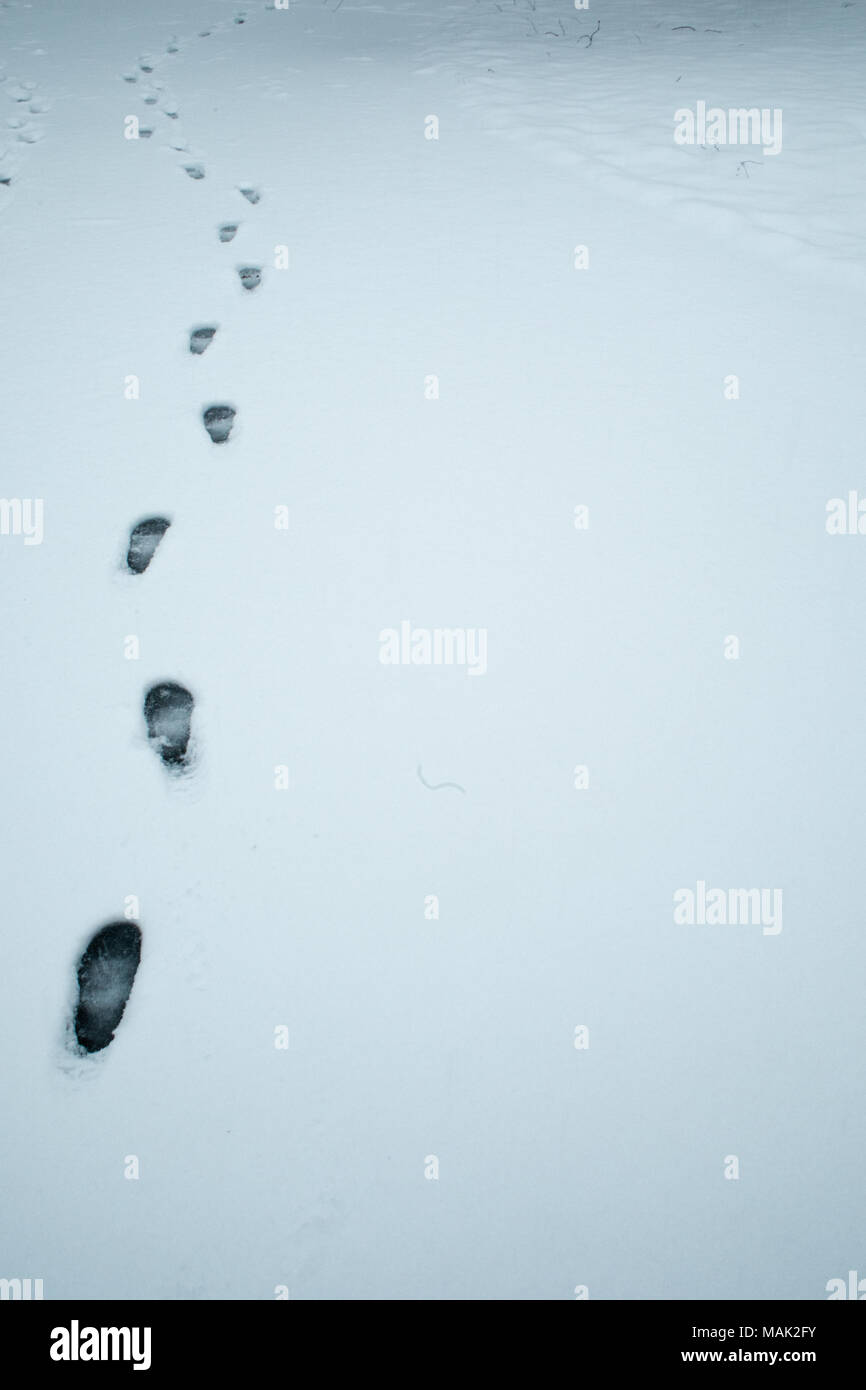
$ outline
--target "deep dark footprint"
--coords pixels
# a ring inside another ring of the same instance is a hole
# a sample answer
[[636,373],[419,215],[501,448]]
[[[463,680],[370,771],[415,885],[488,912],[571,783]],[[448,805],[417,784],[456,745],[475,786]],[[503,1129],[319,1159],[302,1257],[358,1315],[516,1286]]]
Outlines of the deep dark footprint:
[[239,224],[222,224],[218,229],[219,240],[224,243],[229,242],[233,239],[237,232]]
[[139,129],[139,139],[150,139],[153,134],[153,127],[145,127],[141,126]]
[[203,165],[199,164],[192,164],[183,166],[189,177],[195,180],[201,180],[205,178],[205,171]]
[[253,205],[257,204],[261,199],[261,192],[253,187],[240,187],[239,192]]
[[229,405],[213,405],[204,410],[202,416],[204,426],[214,444],[222,444],[228,440],[237,411]]
[[144,712],[149,738],[154,745],[164,765],[173,770],[183,770],[187,763],[187,754],[191,731],[191,720],[194,703],[191,693],[177,683],[168,682],[155,685],[148,690],[144,703]]
[[260,285],[262,277],[262,272],[261,267],[245,266],[238,268],[238,274],[242,285],[245,290],[252,291]]
[[75,1012],[74,1025],[77,1042],[88,1053],[98,1052],[109,1045],[121,1020],[129,997],[141,956],[141,930],[134,922],[122,921],[104,926],[94,935],[83,954],[78,969],[79,1000]]
[[168,519],[161,517],[151,517],[141,521],[131,530],[127,558],[127,567],[133,574],[141,574],[147,569],[165,533],[171,524]]
[[189,348],[190,352],[195,355],[202,355],[207,349],[214,337],[217,330],[217,326],[202,326],[192,330],[190,335]]

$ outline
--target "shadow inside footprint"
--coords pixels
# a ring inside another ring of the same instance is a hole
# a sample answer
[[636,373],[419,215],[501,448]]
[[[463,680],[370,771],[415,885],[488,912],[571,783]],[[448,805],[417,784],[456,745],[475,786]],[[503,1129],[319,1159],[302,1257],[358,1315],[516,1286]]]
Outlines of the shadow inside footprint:
[[222,224],[218,229],[219,240],[224,243],[232,241],[237,232],[239,223],[233,224]]
[[252,291],[260,285],[262,277],[262,272],[261,267],[245,266],[238,268],[238,273],[242,285],[245,290]]
[[256,205],[261,199],[261,192],[253,187],[242,187],[238,190],[251,204]]
[[232,407],[227,405],[215,405],[204,409],[202,417],[205,429],[214,444],[222,444],[228,440],[237,411]]
[[131,573],[140,574],[146,571],[165,533],[171,524],[168,519],[161,517],[151,517],[138,522],[131,531],[126,564]]
[[197,180],[201,180],[205,178],[205,172],[204,167],[200,164],[191,164],[183,166],[186,172],[191,179]]
[[163,682],[151,687],[147,692],[144,703],[144,713],[149,738],[154,745],[164,765],[171,770],[183,770],[187,764],[188,749],[191,733],[191,720],[194,703],[192,695],[181,685],[171,682]]
[[123,1015],[140,961],[141,949],[141,930],[135,923],[129,921],[113,922],[99,930],[90,941],[81,958],[78,969],[79,998],[75,1013],[74,1024],[76,1039],[84,1051],[92,1053],[102,1050],[110,1044]]
[[190,335],[189,350],[193,355],[200,355],[205,352],[213,339],[217,330],[216,326],[202,326],[192,330]]

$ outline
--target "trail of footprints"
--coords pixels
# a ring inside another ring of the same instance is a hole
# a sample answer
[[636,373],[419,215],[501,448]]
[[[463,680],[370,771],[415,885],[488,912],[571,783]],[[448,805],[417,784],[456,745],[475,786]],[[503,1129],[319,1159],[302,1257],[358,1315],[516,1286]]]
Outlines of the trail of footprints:
[[[82,1054],[100,1053],[112,1043],[132,990],[141,957],[142,931],[137,923],[127,920],[108,923],[95,932],[81,956],[77,970],[78,996],[72,1023],[76,1043]],[[143,699],[143,717],[147,738],[169,777],[190,772],[194,761],[193,719],[195,707],[194,695],[179,682],[164,680],[148,686]],[[154,515],[138,520],[130,530],[125,563],[129,575],[142,576],[152,564],[171,522],[168,516]],[[142,101],[150,108],[156,107],[162,98],[161,113],[174,122],[179,117],[178,107],[154,78],[157,60],[143,56],[134,71],[123,74],[123,80],[131,85],[147,78]],[[204,407],[201,416],[205,431],[216,446],[228,443],[237,413],[235,406],[222,402]],[[189,332],[189,355],[200,357],[209,349],[218,331],[217,323],[195,325]],[[252,293],[262,281],[262,266],[246,265],[235,267],[243,289]],[[192,180],[199,181],[206,177],[205,163],[195,160],[181,166]],[[218,226],[219,243],[231,243],[241,223],[233,221]],[[244,184],[236,190],[253,207],[261,201],[261,190]],[[169,56],[180,51],[180,41],[171,39],[165,51]],[[139,122],[139,137],[150,138],[154,129]],[[182,139],[173,141],[173,149],[184,150],[187,146]],[[246,14],[235,15],[234,25],[245,24]],[[207,38],[214,30],[200,31],[199,38]]]
[[0,90],[10,104],[11,112],[5,120],[5,130],[0,135],[0,194],[14,186],[27,148],[42,139],[43,131],[40,122],[32,119],[50,110],[50,104],[40,96],[37,84],[32,81],[21,81],[0,70]]

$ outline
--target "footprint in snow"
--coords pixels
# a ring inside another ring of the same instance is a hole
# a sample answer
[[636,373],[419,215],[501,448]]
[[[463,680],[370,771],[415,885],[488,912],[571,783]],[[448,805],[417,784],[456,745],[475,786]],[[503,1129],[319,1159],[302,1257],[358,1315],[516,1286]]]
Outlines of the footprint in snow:
[[211,406],[205,409],[202,414],[204,426],[209,436],[214,444],[221,444],[228,441],[237,411],[229,405],[221,404]]
[[147,518],[136,524],[131,530],[126,561],[128,570],[134,574],[140,574],[146,571],[164,535],[171,523],[164,517],[157,516]]
[[203,326],[193,329],[190,334],[189,351],[195,355],[202,355],[207,349],[216,334],[217,326]]
[[261,267],[249,266],[238,267],[238,274],[242,285],[245,290],[253,291],[260,285],[262,277],[262,271]]
[[77,971],[79,995],[74,1018],[74,1029],[78,1044],[87,1054],[103,1050],[112,1042],[129,998],[141,957],[141,931],[138,925],[129,921],[109,923],[92,937],[81,958]]
[[235,223],[233,224],[222,224],[218,229],[219,241],[225,243],[229,242],[233,239],[237,232],[239,224]]
[[144,713],[148,736],[155,748],[163,764],[169,771],[178,772],[184,771],[188,765],[192,715],[194,706],[193,696],[185,687],[173,682],[161,682],[151,687],[147,692],[144,703]]
[[197,163],[183,166],[185,171],[192,180],[201,180],[205,178],[205,170],[202,164]]
[[261,199],[261,191],[255,188],[249,186],[239,188],[239,192],[253,205],[257,204]]

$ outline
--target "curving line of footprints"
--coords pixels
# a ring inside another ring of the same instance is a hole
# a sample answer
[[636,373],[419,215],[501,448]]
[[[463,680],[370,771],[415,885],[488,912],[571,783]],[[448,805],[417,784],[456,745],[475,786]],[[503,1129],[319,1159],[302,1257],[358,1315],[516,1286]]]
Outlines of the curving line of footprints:
[[50,103],[40,96],[38,85],[32,81],[22,81],[4,72],[0,72],[0,90],[11,104],[13,112],[5,121],[6,137],[0,137],[0,190],[9,190],[17,179],[27,148],[39,142],[43,137],[44,131],[39,121],[31,118],[43,114],[50,110]]
[[[141,958],[142,929],[135,921],[123,920],[110,923],[94,933],[78,964],[78,1000],[72,1019],[76,1045],[82,1054],[96,1053],[108,1047],[123,1016]],[[142,708],[148,738],[169,775],[182,775],[190,771],[194,750],[192,735],[194,697],[182,684],[163,680],[147,688]],[[129,573],[138,576],[146,572],[171,522],[166,516],[148,516],[131,528],[125,566]],[[215,446],[227,443],[237,411],[227,403],[214,403],[202,411],[203,426]],[[173,122],[180,116],[177,106],[156,79],[144,86],[144,105],[156,107],[162,94],[161,113]],[[192,328],[189,340],[189,354],[199,357],[206,352],[218,330],[216,325],[206,324]],[[262,266],[246,265],[236,268],[243,289],[252,293],[262,282]],[[141,75],[151,80],[156,69],[156,60],[146,56],[138,59],[137,70],[123,74],[123,81],[136,85]],[[218,227],[219,243],[231,243],[241,223],[231,220]],[[205,178],[205,165],[197,160],[181,166],[193,181]],[[253,206],[261,200],[259,189],[241,185],[237,191]],[[170,143],[172,148],[184,153],[189,149],[185,140],[177,135]],[[199,31],[198,38],[205,38],[229,25],[224,21],[209,30]],[[181,43],[171,38],[166,49],[167,56],[181,51]],[[139,123],[138,137],[151,138],[154,129]],[[242,11],[233,18],[234,25],[245,24],[247,16]]]

